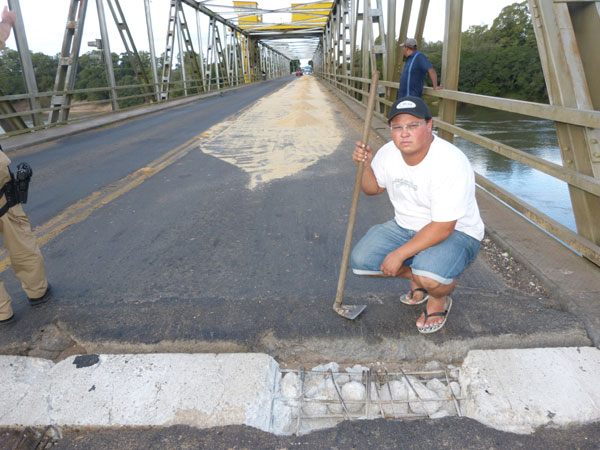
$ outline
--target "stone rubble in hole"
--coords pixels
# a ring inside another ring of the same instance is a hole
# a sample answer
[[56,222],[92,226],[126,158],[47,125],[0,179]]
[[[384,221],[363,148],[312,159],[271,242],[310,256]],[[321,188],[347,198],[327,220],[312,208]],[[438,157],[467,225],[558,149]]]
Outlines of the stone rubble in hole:
[[[297,372],[284,373],[279,386],[279,393],[274,409],[274,433],[279,434],[304,434],[318,429],[329,428],[348,418],[348,413],[354,419],[398,418],[419,416],[423,417],[438,418],[457,415],[455,403],[452,394],[460,398],[461,390],[458,382],[459,368],[452,365],[445,366],[450,380],[449,386],[444,373],[409,375],[405,378],[402,374],[394,374],[375,376],[371,382],[368,403],[367,399],[366,372],[370,369],[359,365],[346,369],[345,373],[339,371],[339,365],[333,362],[325,365],[320,365],[304,373],[304,384]],[[426,365],[423,371],[443,371],[442,364],[432,361]],[[338,391],[344,400],[344,406],[340,400]]]

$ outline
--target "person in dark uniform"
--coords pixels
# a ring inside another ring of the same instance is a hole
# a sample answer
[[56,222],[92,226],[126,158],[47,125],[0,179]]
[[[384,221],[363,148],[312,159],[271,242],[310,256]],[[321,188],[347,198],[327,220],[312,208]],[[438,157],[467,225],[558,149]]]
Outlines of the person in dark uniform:
[[402,98],[408,96],[422,97],[426,74],[428,73],[432,81],[433,89],[437,90],[442,88],[438,84],[437,75],[435,70],[425,55],[417,50],[417,40],[410,38],[404,41],[401,45],[403,49],[403,54],[405,58],[405,62],[400,79],[397,98]]

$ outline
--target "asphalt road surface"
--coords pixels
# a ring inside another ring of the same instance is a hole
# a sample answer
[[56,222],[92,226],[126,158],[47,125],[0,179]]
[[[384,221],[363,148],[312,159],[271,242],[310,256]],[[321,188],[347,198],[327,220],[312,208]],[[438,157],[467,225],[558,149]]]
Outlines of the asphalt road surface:
[[[282,361],[314,360],[363,361],[437,358],[454,361],[465,354],[470,343],[492,336],[514,339],[543,335],[545,345],[584,345],[588,342],[581,325],[568,314],[555,309],[551,301],[513,290],[479,258],[459,280],[451,317],[443,331],[428,337],[419,336],[414,325],[421,308],[401,306],[397,298],[410,287],[407,281],[347,276],[344,303],[369,305],[358,321],[347,321],[332,312],[356,169],[350,157],[355,141],[361,137],[363,125],[310,77],[288,78],[259,84],[162,112],[79,134],[9,155],[15,164],[25,159],[35,168],[29,202],[25,207],[39,236],[55,296],[45,308],[31,309],[10,270],[2,272],[18,319],[0,338],[0,346],[5,353],[31,354],[32,341],[51,323],[79,345],[75,351],[102,352],[175,351],[256,351],[268,353]],[[360,201],[354,235],[357,240],[371,225],[393,218],[387,197],[362,197]],[[298,167],[297,171],[256,184],[269,174],[252,172],[266,161],[280,168]],[[523,317],[524,303],[533,315]],[[469,314],[475,304],[479,315]],[[374,148],[382,144],[373,138]]]

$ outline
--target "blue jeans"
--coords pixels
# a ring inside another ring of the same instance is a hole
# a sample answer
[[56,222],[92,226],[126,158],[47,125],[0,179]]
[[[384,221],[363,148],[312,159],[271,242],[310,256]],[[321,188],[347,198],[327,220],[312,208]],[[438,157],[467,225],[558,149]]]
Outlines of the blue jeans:
[[[403,265],[411,268],[413,274],[426,277],[447,285],[451,284],[468,266],[475,258],[480,248],[480,241],[462,232],[455,230],[450,236],[443,241],[418,253],[404,261]],[[350,262],[354,273],[358,275],[382,275],[380,267],[386,256],[409,241],[418,232],[400,227],[393,219],[384,223],[373,226],[353,249]]]

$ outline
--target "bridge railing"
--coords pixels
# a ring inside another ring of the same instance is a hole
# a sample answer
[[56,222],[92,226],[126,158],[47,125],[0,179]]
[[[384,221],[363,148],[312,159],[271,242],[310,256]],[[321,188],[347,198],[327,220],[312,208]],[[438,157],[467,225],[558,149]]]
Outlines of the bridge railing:
[[[0,139],[78,121],[88,120],[112,112],[121,111],[148,105],[156,102],[155,89],[160,93],[163,86],[159,84],[144,84],[121,85],[115,87],[117,105],[127,100],[143,99],[141,103],[131,106],[112,110],[110,94],[112,88],[106,87],[79,89],[56,92],[52,91],[42,92],[35,94],[21,94],[0,96],[0,104],[15,103],[37,99],[39,104],[48,104],[53,96],[81,95],[86,94],[105,93],[108,98],[95,100],[76,101],[62,107],[50,106],[11,112],[5,109],[0,110],[0,123],[4,120],[18,119],[29,123],[26,128],[0,132]],[[181,98],[185,96],[193,96],[212,93],[228,89],[248,83],[243,74],[233,78],[232,82],[228,81],[224,83],[222,78],[215,77],[203,80],[207,88],[204,90],[201,79],[173,80],[168,83],[169,99],[162,99],[158,102],[163,103]],[[47,118],[52,111],[63,110],[68,109],[71,113],[67,121],[34,125],[31,119],[33,115],[40,114]],[[101,106],[108,105],[111,109],[85,114],[78,113],[78,109],[89,107],[91,105]],[[139,90],[140,94],[122,95],[118,94],[133,89]],[[256,75],[250,82],[255,82],[261,79]],[[149,88],[148,92],[144,92],[144,88]]]
[[[435,90],[425,87],[424,94],[472,105],[481,106],[501,111],[511,112],[537,118],[589,128],[600,128],[600,112],[596,111],[554,106],[531,102],[493,97],[447,90]],[[523,151],[482,136],[434,117],[434,124],[439,128],[510,159],[535,169],[595,196],[600,197],[600,180],[535,156]],[[480,186],[524,216],[600,267],[600,246],[556,221],[478,173],[475,180]],[[367,98],[370,79],[319,72],[318,75],[344,95],[357,102]],[[387,117],[380,112],[391,106],[392,102],[383,97],[378,97],[374,114],[387,123]],[[380,81],[379,85],[386,88],[397,88],[397,82]]]

